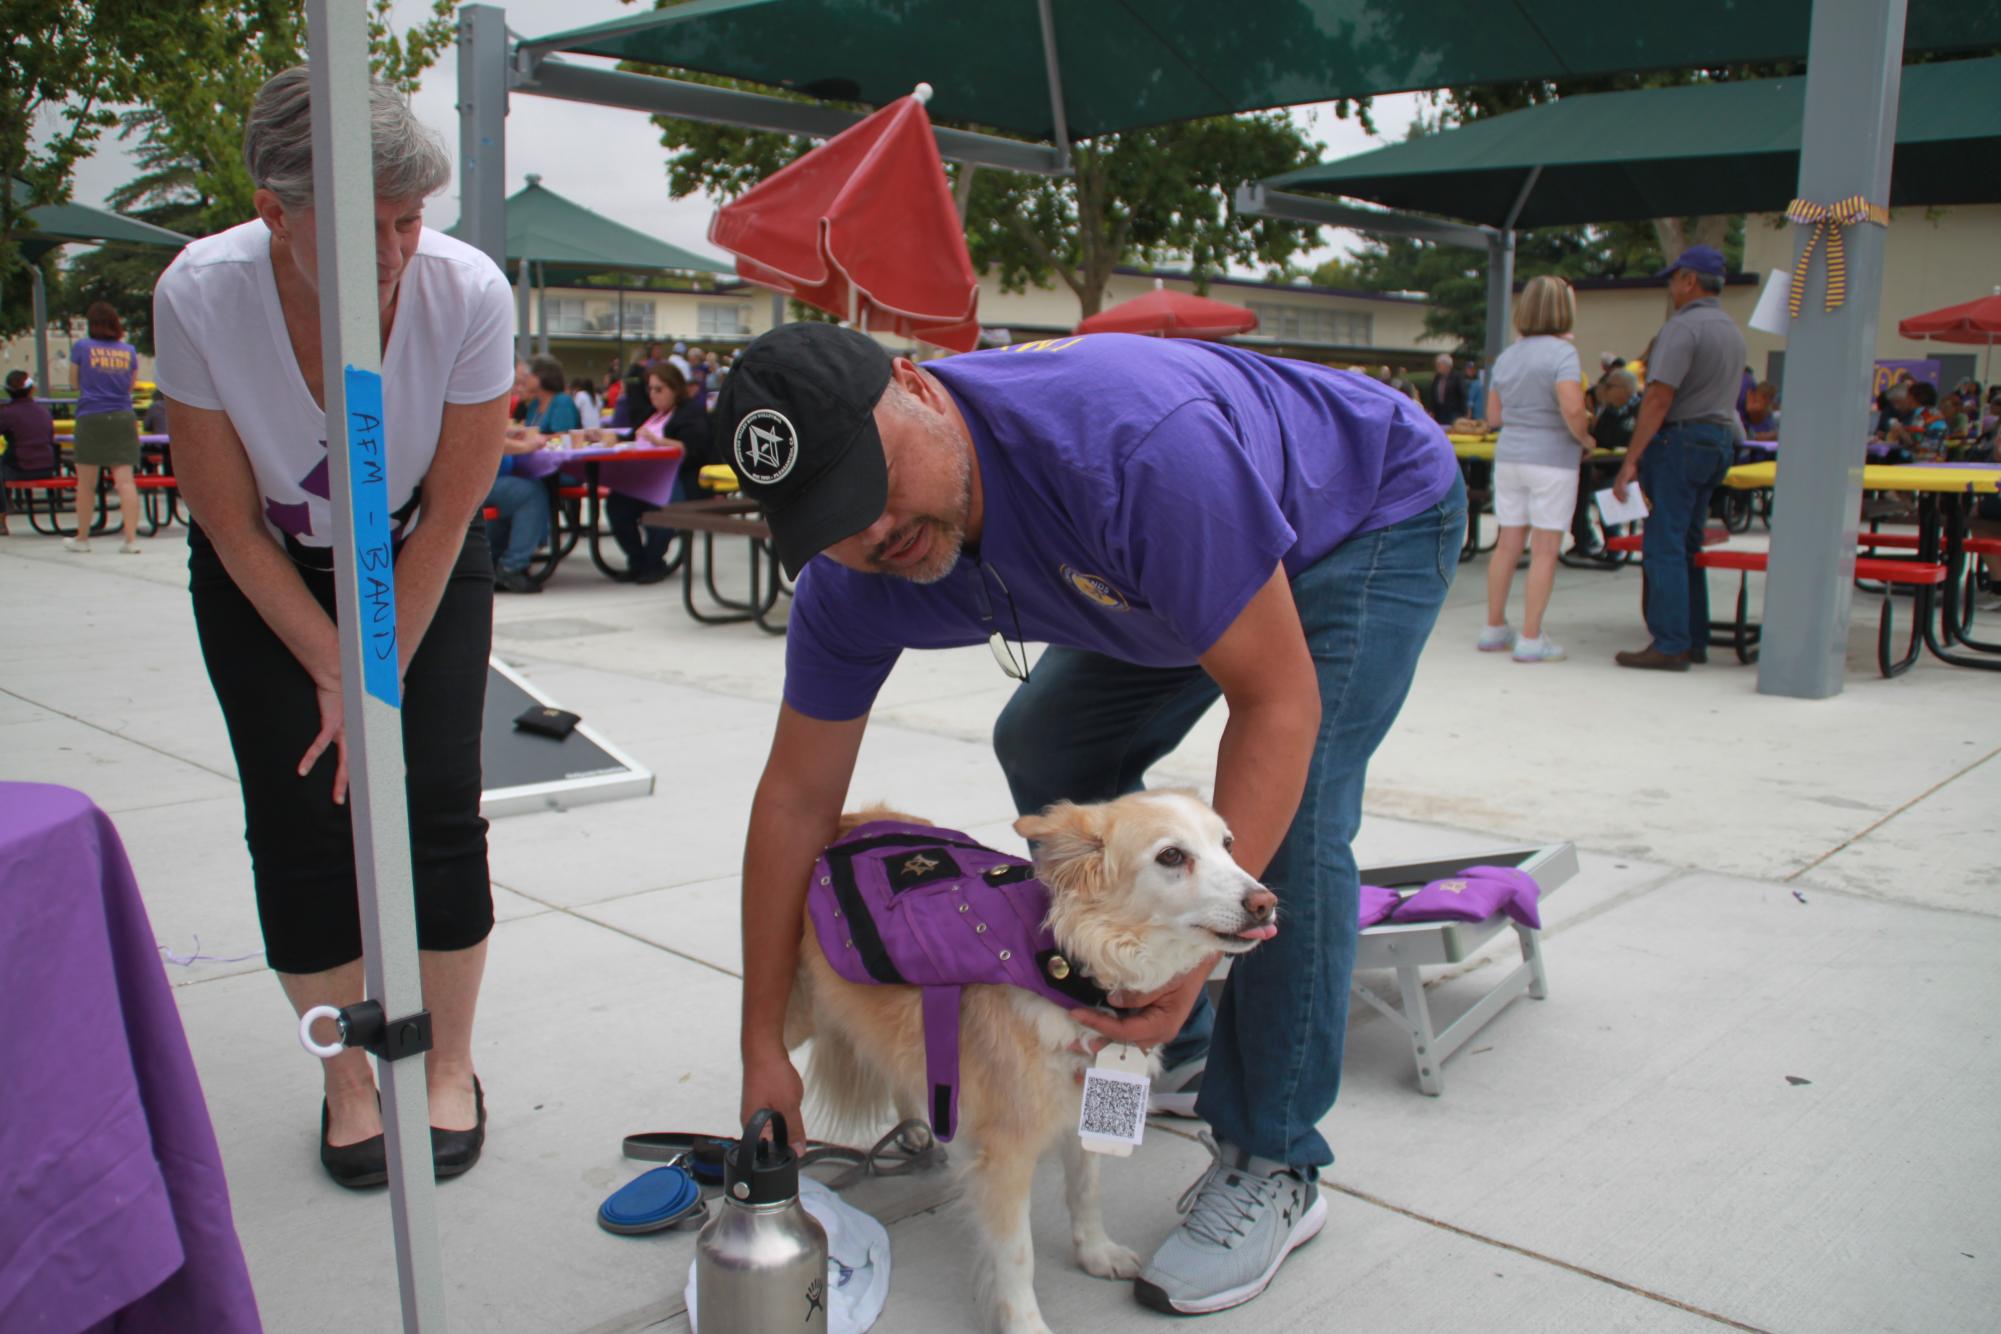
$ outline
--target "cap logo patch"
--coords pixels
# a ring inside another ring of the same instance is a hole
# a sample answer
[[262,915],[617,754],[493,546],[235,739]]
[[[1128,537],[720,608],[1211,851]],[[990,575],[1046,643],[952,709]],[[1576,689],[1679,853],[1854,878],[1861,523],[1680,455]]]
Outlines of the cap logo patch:
[[787,417],[774,409],[758,409],[746,415],[737,426],[732,445],[737,471],[742,479],[761,485],[772,485],[786,477],[795,465],[798,451],[797,431]]
[[1101,576],[1078,571],[1064,563],[1059,570],[1061,578],[1085,598],[1103,607],[1121,611],[1130,610],[1130,605],[1125,595]]

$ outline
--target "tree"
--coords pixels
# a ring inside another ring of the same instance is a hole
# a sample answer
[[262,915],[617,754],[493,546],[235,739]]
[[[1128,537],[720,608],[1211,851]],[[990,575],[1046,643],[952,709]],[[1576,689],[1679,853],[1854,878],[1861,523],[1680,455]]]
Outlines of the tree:
[[[200,0],[177,6],[142,6],[121,20],[112,37],[129,53],[130,94],[142,104],[120,115],[120,138],[135,141],[139,175],[110,194],[113,209],[189,235],[204,236],[250,217],[254,190],[242,160],[242,129],[257,91],[269,77],[306,59],[304,0]],[[142,351],[150,346],[151,291],[172,255],[157,248],[105,246],[82,255],[73,265],[54,308],[63,315],[80,314],[94,299],[111,302]],[[372,63],[376,76],[409,94],[455,32],[456,0],[430,0],[431,16],[399,33],[390,23],[393,0],[368,0]]]
[[[1312,162],[1315,148],[1282,112],[1208,118],[1093,138],[1073,146],[1074,174],[1063,179],[957,166],[954,187],[965,204],[968,249],[976,267],[997,272],[1005,291],[1062,281],[1079,299],[1080,317],[1098,313],[1109,277],[1120,264],[1186,258],[1202,288],[1208,275],[1231,263],[1280,265],[1310,243],[1310,229],[1272,219],[1237,216],[1231,194],[1239,183]],[[700,191],[731,200],[807,151],[808,140],[656,116],[666,149],[669,192],[677,199]],[[621,68],[778,96],[797,95],[719,77],[630,63]]]
[[[68,201],[75,164],[87,156],[102,132],[116,121],[110,106],[126,94],[131,74],[109,36],[128,15],[126,0],[7,0],[6,54],[0,61],[0,215],[0,333],[17,332],[28,324],[28,274],[20,249],[22,236],[33,230],[28,208]],[[38,145],[38,127],[53,121],[55,126]]]

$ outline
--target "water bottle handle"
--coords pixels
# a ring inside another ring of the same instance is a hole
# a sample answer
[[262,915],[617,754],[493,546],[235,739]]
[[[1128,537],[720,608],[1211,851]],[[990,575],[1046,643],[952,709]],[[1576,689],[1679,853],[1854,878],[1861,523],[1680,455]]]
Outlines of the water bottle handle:
[[789,1129],[783,1114],[773,1109],[765,1108],[755,1113],[747,1124],[739,1147],[740,1161],[746,1166],[757,1161],[758,1147],[763,1131],[768,1127],[772,1128],[773,1159],[789,1151]]

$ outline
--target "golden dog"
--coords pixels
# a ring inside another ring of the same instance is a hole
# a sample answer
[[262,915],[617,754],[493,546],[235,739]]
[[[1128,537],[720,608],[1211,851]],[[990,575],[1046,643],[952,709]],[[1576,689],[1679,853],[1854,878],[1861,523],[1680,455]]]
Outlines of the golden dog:
[[[1048,923],[1064,955],[1107,991],[1138,995],[1159,991],[1215,953],[1241,954],[1276,933],[1276,897],[1232,860],[1230,835],[1220,816],[1192,794],[1153,790],[1088,807],[1064,802],[1015,822],[1015,831],[1035,844],[1035,871],[1050,893]],[[1106,1235],[1100,1206],[1096,1156],[1084,1150],[1077,1134],[1084,1040],[1097,1036],[1062,1008],[1025,988],[973,984],[962,999],[960,1124],[973,1149],[960,1166],[985,1268],[984,1298],[991,1325],[1009,1334],[1047,1333],[1034,1295],[1028,1200],[1035,1166],[1053,1140],[1062,1146],[1073,1245],[1081,1268],[1106,1279],[1130,1279],[1140,1272],[1141,1258]],[[819,1108],[844,1130],[870,1132],[893,1110],[901,1120],[922,1116],[926,1076],[920,993],[915,986],[851,984],[831,969],[809,917],[787,1018],[788,1047],[814,1040],[805,1084]],[[925,821],[879,808],[843,817],[842,832],[872,820]]]

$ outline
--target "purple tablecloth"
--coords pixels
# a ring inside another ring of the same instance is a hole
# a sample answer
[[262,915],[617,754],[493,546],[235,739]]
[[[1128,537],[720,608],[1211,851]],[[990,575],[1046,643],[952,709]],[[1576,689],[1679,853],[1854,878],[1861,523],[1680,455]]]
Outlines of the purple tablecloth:
[[108,817],[75,790],[38,784],[0,783],[0,1092],[0,1330],[57,1333],[116,1329],[121,1334],[257,1331],[261,1326],[232,1215],[217,1143],[156,944],[119,838]]
[[548,448],[514,456],[514,470],[517,475],[536,479],[562,470],[578,478],[584,477],[586,462],[596,462],[599,466],[599,481],[613,490],[658,507],[670,501],[682,458],[633,459],[631,447],[598,446],[580,449],[560,450]]

